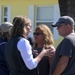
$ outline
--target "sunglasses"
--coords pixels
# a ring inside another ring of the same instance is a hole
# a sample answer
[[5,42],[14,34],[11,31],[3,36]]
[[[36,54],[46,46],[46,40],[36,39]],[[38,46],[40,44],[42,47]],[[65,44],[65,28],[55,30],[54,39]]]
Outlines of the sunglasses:
[[34,37],[36,35],[37,36],[42,34],[43,33],[35,32],[33,33]]

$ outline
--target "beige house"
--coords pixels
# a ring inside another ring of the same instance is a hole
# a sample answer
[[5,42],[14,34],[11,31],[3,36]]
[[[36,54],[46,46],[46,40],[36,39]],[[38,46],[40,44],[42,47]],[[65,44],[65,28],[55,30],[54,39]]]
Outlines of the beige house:
[[48,25],[52,31],[54,38],[55,42],[55,46],[57,46],[58,40],[59,42],[60,36],[58,34],[57,29],[52,27],[51,24],[57,21],[60,16],[60,12],[58,0],[0,0],[0,24],[3,22],[7,21],[12,22],[12,21],[15,16],[19,16],[20,15],[29,17],[32,21],[32,32],[30,34],[31,37],[33,37],[33,32],[35,27],[40,24],[43,23]]

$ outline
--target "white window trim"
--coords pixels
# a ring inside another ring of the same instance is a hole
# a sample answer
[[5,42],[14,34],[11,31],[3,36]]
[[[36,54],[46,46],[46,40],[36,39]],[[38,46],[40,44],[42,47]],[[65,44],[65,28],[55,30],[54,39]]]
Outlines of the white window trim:
[[37,9],[43,7],[51,7],[49,8],[53,7],[51,8],[55,7],[53,5],[49,6],[50,5],[46,6],[36,6],[36,22],[53,22],[53,20],[47,20],[49,21],[45,20],[39,20],[41,21],[37,20]]
[[2,7],[0,5],[0,25],[1,23],[1,19],[2,15],[1,17],[2,13]]
[[34,5],[30,5],[29,8],[29,17],[31,20],[32,26],[32,30],[29,35],[29,36],[33,38],[34,26]]
[[[49,21],[44,21],[46,20],[43,21],[39,20],[41,21],[37,20],[37,17],[36,20],[36,24],[39,23],[43,22],[46,23],[54,23],[59,19],[60,15],[59,5],[57,4],[49,6],[36,6],[36,18],[37,16],[37,8],[40,7],[55,7],[53,8],[54,10],[53,15],[54,13],[53,17],[54,15],[53,20]],[[59,35],[57,29],[55,28],[53,28],[53,35],[55,40],[58,40],[59,39]]]
[[[3,15],[4,17],[3,18],[3,22],[5,17],[6,18],[7,18],[7,21],[10,22],[11,20],[11,6],[4,6],[3,8],[7,7],[8,9],[8,11],[7,16],[4,16],[4,14]],[[3,9],[3,11],[4,11],[4,10]]]
[[[54,15],[54,20],[52,21],[39,21],[35,18],[35,23],[39,23],[43,22],[47,23],[46,22],[48,23],[55,22],[59,19],[60,16],[59,5],[57,4],[51,6],[54,6],[54,13],[53,11]],[[35,13],[34,12],[34,5],[30,5],[29,8],[29,18],[31,19],[32,23],[32,32],[30,34],[31,37],[33,37],[33,33],[35,25],[34,24],[34,17],[35,15],[34,14],[36,14],[37,14],[37,10],[36,9]],[[53,28],[53,35],[55,40],[58,40],[59,39],[59,35],[57,29],[55,28]],[[39,7],[49,7],[47,6],[36,6],[36,8]],[[37,16],[36,15],[36,17],[37,17]]]

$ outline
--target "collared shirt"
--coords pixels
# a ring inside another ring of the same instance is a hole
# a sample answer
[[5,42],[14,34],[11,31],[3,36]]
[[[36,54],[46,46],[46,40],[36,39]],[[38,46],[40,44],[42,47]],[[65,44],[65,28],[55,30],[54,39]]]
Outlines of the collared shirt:
[[23,38],[19,40],[17,44],[17,47],[20,52],[24,62],[26,64],[27,68],[32,69],[36,68],[38,64],[38,61],[37,60],[33,58],[32,52],[31,48],[32,50],[30,43],[29,45],[29,41],[26,39]]

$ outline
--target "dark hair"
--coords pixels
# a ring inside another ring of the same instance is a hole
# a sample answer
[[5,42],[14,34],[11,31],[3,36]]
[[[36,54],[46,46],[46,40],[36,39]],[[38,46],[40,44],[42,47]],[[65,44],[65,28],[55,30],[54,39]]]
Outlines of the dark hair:
[[30,23],[30,19],[27,18],[22,16],[16,16],[13,20],[13,25],[12,32],[12,36],[18,35],[23,36],[24,32],[24,27],[28,24]]
[[17,15],[16,18],[15,16],[12,23],[13,25],[15,21],[16,21],[18,17]]
[[28,37],[28,41],[29,41],[31,46],[33,46],[33,39],[30,37]]

